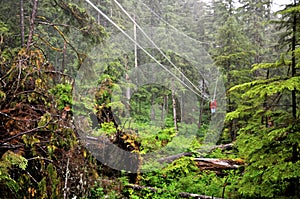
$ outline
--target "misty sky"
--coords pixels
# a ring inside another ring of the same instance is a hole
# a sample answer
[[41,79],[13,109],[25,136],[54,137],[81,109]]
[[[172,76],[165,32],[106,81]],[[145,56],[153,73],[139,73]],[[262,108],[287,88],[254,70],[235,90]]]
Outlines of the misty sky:
[[293,0],[273,0],[273,7],[274,11],[277,10],[284,8],[282,7],[280,7],[280,6],[288,4],[293,2]]

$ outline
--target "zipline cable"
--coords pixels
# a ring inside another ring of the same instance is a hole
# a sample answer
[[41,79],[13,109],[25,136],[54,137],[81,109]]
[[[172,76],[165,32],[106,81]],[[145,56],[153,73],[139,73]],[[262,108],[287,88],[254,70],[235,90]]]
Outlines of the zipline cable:
[[[142,1],[144,0],[140,0],[140,1],[144,7],[145,7],[154,15],[160,20],[169,26],[174,30],[180,34],[196,42],[203,43],[201,44],[206,44],[210,45],[211,43],[200,41],[197,40],[189,36],[182,31],[181,31],[171,24],[164,19],[152,9],[146,4]],[[218,77],[215,84],[215,87],[213,96],[213,100],[215,99],[216,95],[216,90],[218,79]],[[203,73],[202,75],[200,71],[200,73],[204,78]]]
[[[114,0],[114,1],[117,5],[129,18],[144,35],[161,54],[180,74],[181,75],[197,90],[200,94],[204,96],[206,95],[202,93],[199,88],[192,83],[181,71],[165,54],[155,43],[147,34],[136,22],[131,16],[123,7],[117,0]],[[208,98],[207,95],[206,98]]]
[[152,59],[158,64],[165,70],[175,78],[181,83],[195,94],[198,96],[203,98],[207,100],[209,99],[205,94],[204,96],[201,92],[201,95],[196,92],[192,89],[184,82],[178,77],[174,74],[167,68],[163,65],[154,57],[147,51],[137,42],[132,38],[121,28],[112,20],[96,6],[89,0],[84,0],[92,7],[107,20],[111,23],[129,39],[133,42],[141,49]]
[[144,0],[140,0],[143,5],[154,15],[160,20],[169,26],[177,32],[188,38],[200,43],[204,44],[208,44],[210,45],[211,43],[200,41],[197,40],[189,36],[182,31],[181,31],[174,26],[172,25],[164,19],[146,4],[142,1]]
[[217,99],[216,98],[216,92],[218,80],[218,76],[216,79],[216,80],[214,92],[213,96],[213,100]]

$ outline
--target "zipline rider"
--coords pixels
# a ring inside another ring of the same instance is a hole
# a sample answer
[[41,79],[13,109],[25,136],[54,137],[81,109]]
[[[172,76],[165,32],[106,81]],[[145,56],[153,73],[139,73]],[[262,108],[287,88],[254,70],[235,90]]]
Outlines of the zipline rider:
[[211,112],[212,114],[216,112],[217,104],[216,99],[215,99],[210,102],[210,106]]

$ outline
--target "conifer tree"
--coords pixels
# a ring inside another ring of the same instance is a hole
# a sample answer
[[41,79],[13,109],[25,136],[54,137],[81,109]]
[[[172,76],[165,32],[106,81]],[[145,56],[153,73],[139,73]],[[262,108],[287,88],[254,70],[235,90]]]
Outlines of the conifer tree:
[[299,116],[298,108],[296,102],[299,97],[300,79],[299,75],[296,70],[296,64],[299,59],[299,46],[297,45],[299,40],[299,4],[296,2],[292,5],[287,6],[285,10],[281,11],[281,20],[279,28],[284,33],[280,39],[288,46],[288,52],[281,55],[280,59],[274,62],[258,64],[254,65],[252,71],[265,71],[268,77],[256,77],[255,80],[233,87],[231,91],[238,90],[244,94],[238,95],[242,100],[235,111],[227,114],[227,120],[240,119],[246,119],[246,125],[239,130],[239,136],[237,141],[237,145],[241,156],[246,159],[247,165],[244,173],[242,179],[239,184],[239,192],[246,197],[263,197],[267,198],[274,197],[283,197],[298,198],[300,195],[299,189],[300,171],[300,163],[299,158],[300,152],[299,139],[300,135]]
[[[224,75],[226,89],[228,90],[234,85],[249,81],[251,77],[251,73],[249,73],[251,57],[251,46],[247,38],[243,33],[241,28],[238,23],[237,19],[232,14],[228,19],[220,28],[218,32],[216,43],[217,48],[214,53],[215,64],[220,67]],[[241,100],[235,94],[231,93],[227,95],[227,111],[230,112],[236,109],[236,105]],[[238,127],[238,121],[236,120],[228,122],[226,132],[230,133],[230,140],[235,140]]]

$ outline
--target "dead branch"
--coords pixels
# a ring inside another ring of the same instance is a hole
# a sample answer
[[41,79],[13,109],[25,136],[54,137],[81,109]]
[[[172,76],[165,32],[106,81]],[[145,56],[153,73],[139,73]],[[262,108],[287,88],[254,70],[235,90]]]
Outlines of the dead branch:
[[45,73],[51,73],[58,74],[62,76],[68,77],[70,81],[68,83],[72,85],[74,84],[74,80],[72,76],[59,71],[51,71],[47,70],[49,71],[45,71]]
[[13,150],[24,147],[24,144],[15,145],[7,143],[4,143],[0,145],[0,149],[10,150],[14,149]]
[[46,158],[38,156],[36,157],[35,157],[27,159],[27,161],[29,161],[39,159],[48,161],[52,163],[53,161],[53,160]]
[[67,161],[66,172],[65,180],[64,191],[64,199],[68,198],[67,197],[67,193],[68,189],[67,191],[68,176],[70,171],[69,170],[69,162],[70,158],[69,157]]
[[48,126],[49,123],[48,123],[44,125],[43,126],[35,128],[22,132],[19,133],[13,136],[8,138],[1,142],[3,143],[7,142],[23,135],[34,132],[38,131]]

